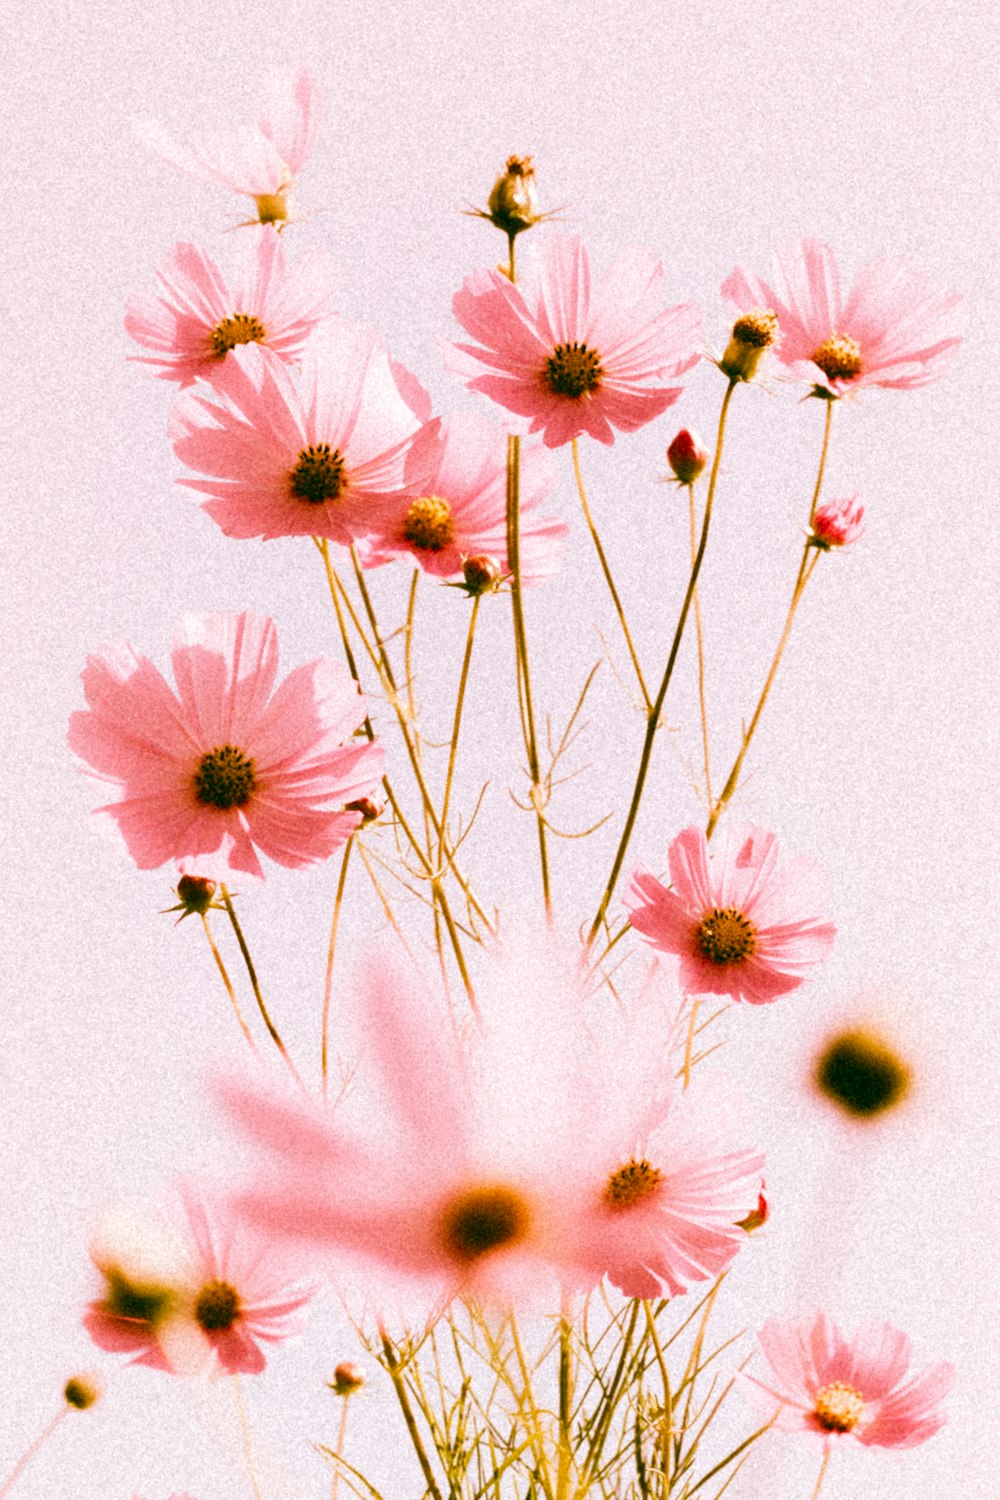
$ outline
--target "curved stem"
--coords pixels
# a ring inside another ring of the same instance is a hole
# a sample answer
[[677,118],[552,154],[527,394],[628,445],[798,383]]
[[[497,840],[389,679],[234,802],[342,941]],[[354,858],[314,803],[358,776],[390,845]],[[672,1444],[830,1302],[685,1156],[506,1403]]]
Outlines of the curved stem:
[[17,1482],[28,1466],[69,1413],[69,1406],[64,1406],[46,1426],[36,1439],[29,1445],[0,1489],[0,1500],[9,1495]]
[[725,434],[725,426],[730,402],[737,382],[730,378],[721,407],[714,455],[700,539],[663,677],[654,705],[648,716],[645,736],[633,794],[611,872],[588,936],[588,946],[592,944],[605,918],[627,850],[638,811],[651,758],[653,744],[706,548]]
[[815,1487],[812,1493],[811,1500],[819,1500],[820,1495],[829,1462],[831,1455],[832,1449],[828,1447],[825,1451]]
[[210,929],[207,913],[201,912],[200,917],[205,935],[236,1017],[245,1038],[252,1052],[258,1056],[257,1048],[240,1008],[235,992],[223,960]]
[[586,523],[596,550],[603,573],[619,620],[647,713],[651,711],[652,705],[629,629],[621,600],[616,588],[608,561],[589,508],[579,458],[578,440],[574,438],[570,441],[577,488]]
[[305,1085],[281,1038],[269,1014],[262,995],[254,964],[240,924],[233,906],[230,892],[226,884],[221,882],[220,889],[224,906],[234,931],[248,975],[253,993],[263,1020],[271,1038],[299,1086],[305,1091]]
[[449,758],[440,817],[441,833],[441,846],[439,850],[439,864],[444,864],[444,843],[450,800],[465,694],[473,647],[475,631],[481,599],[481,595],[476,595],[473,600],[457,694],[454,718],[449,750]]
[[410,721],[414,728],[414,736],[419,745],[419,735],[416,730],[416,714],[413,681],[412,650],[413,644],[415,611],[417,592],[420,576],[420,568],[414,566],[409,593],[404,638],[404,668],[407,696],[407,709]]
[[[702,740],[706,802],[709,809],[714,805],[711,781],[710,752],[705,685],[705,661],[703,631],[699,595],[696,587],[693,596],[698,668],[698,685]],[[690,540],[693,567],[697,545],[697,531],[694,483],[687,485],[689,500]]]
[[329,1026],[336,941],[350,855],[353,844],[353,835],[345,844],[331,920],[324,988],[321,1034],[321,1069],[323,1098],[327,1098],[328,1080],[328,1048]]

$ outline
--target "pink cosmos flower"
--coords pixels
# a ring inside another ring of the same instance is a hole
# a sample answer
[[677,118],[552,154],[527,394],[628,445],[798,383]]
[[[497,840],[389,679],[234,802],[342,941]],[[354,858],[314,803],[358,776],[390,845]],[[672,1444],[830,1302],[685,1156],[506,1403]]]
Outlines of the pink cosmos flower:
[[[442,425],[442,445],[435,470],[425,480],[420,495],[403,497],[361,550],[365,563],[372,566],[409,552],[426,572],[445,578],[460,578],[465,557],[485,554],[495,558],[504,574],[509,571],[506,549],[506,434],[499,426],[475,413],[456,413]],[[552,459],[539,444],[529,444],[522,449],[520,488],[520,550],[522,583],[531,584],[550,576],[558,567],[568,526],[559,518],[538,513],[556,485],[557,477]]]
[[190,1182],[178,1185],[182,1211],[152,1231],[172,1238],[176,1269],[166,1278],[150,1279],[145,1271],[134,1268],[132,1246],[121,1257],[105,1246],[91,1252],[105,1280],[105,1297],[90,1304],[82,1320],[93,1341],[102,1349],[133,1355],[131,1362],[173,1372],[192,1373],[201,1365],[225,1373],[260,1373],[267,1363],[260,1343],[278,1343],[302,1331],[301,1309],[310,1301],[316,1289],[293,1280],[288,1267],[270,1244],[220,1205],[210,1207]]
[[724,994],[756,1004],[767,1003],[802,984],[809,969],[826,958],[836,931],[834,924],[821,921],[812,913],[825,902],[826,882],[810,860],[792,860],[778,871],[777,838],[762,829],[748,825],[730,831],[711,869],[705,833],[692,825],[672,842],[668,854],[670,890],[642,865],[635,870],[626,903],[632,925],[655,949],[680,956],[680,984],[690,994]]
[[238,127],[203,138],[191,146],[180,146],[156,121],[137,121],[134,128],[141,140],[163,160],[202,181],[255,199],[259,221],[281,223],[288,218],[288,193],[312,149],[323,105],[315,79],[305,67],[295,72],[275,72],[267,78],[257,124],[253,127]]
[[246,613],[187,615],[176,632],[172,654],[176,692],[149,660],[126,645],[111,646],[89,659],[82,678],[89,708],[71,715],[69,746],[103,779],[119,787],[119,799],[98,810],[113,819],[139,869],[154,869],[169,860],[196,866],[199,874],[224,881],[234,871],[263,875],[256,849],[291,869],[327,858],[359,825],[361,814],[344,806],[374,792],[382,773],[383,753],[381,745],[350,741],[367,713],[361,691],[341,664],[321,659],[295,669],[274,692],[278,666],[277,634],[272,620]]
[[761,1411],[773,1412],[778,1401],[777,1427],[816,1434],[828,1446],[847,1440],[868,1446],[913,1447],[929,1438],[943,1426],[947,1417],[939,1405],[954,1383],[955,1369],[948,1361],[938,1362],[907,1380],[912,1348],[907,1335],[882,1322],[865,1326],[849,1341],[825,1314],[817,1313],[800,1321],[772,1317],[762,1328],[757,1342],[769,1368],[764,1380],[744,1374],[740,1378],[746,1392]]
[[158,268],[159,293],[155,296],[138,295],[130,298],[124,327],[134,340],[154,353],[154,357],[133,356],[134,361],[154,366],[160,378],[177,381],[185,388],[199,376],[211,381],[231,349],[249,342],[265,344],[286,362],[296,362],[311,331],[333,312],[335,277],[329,257],[321,249],[308,252],[288,269],[281,239],[274,227],[262,225],[254,227],[239,244],[237,270],[229,286],[208,254],[193,244],[177,243]]
[[814,545],[824,550],[851,545],[863,534],[864,507],[859,502],[857,494],[849,497],[830,501],[815,510],[812,523],[812,539]]
[[839,271],[831,248],[821,241],[808,238],[787,247],[777,256],[777,273],[772,284],[739,266],[723,284],[722,295],[739,309],[764,308],[777,314],[780,329],[777,358],[824,394],[836,397],[867,386],[913,389],[931,383],[947,372],[967,326],[963,297],[958,292],[935,289],[924,276],[896,257],[872,261],[862,270],[846,299],[841,291]]
[[372,331],[336,318],[308,341],[297,380],[273,351],[254,342],[236,347],[219,367],[211,386],[201,384],[179,396],[168,428],[178,458],[208,479],[181,479],[183,485],[209,497],[203,508],[231,538],[322,535],[346,546],[376,528],[393,502],[434,470],[438,441],[438,423],[429,421],[430,401],[420,385],[401,365],[393,363]]
[[480,270],[468,277],[453,301],[454,316],[477,343],[451,346],[445,364],[472,388],[530,422],[529,432],[542,432],[545,445],[556,448],[585,432],[607,445],[614,441],[614,429],[632,432],[661,414],[678,398],[681,387],[663,384],[689,369],[700,357],[701,319],[696,305],[685,304],[658,311],[664,278],[661,264],[640,246],[623,250],[591,294],[589,259],[577,236],[553,236],[545,240],[537,262],[527,267],[518,286],[497,269]]

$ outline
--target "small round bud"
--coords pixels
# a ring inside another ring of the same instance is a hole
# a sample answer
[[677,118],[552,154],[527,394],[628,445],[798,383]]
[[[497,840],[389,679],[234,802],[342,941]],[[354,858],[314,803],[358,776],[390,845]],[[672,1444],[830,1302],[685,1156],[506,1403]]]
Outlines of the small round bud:
[[749,1234],[760,1227],[766,1222],[769,1215],[769,1207],[765,1184],[762,1180],[756,1208],[745,1218],[737,1222],[739,1227]]
[[336,1367],[329,1388],[336,1395],[344,1397],[350,1396],[362,1388],[365,1383],[365,1376],[358,1366],[349,1362],[341,1362]]
[[471,595],[476,596],[496,591],[504,577],[503,569],[495,557],[484,554],[477,554],[463,559],[463,576],[465,589]]
[[760,361],[766,349],[774,343],[778,335],[779,325],[777,315],[771,310],[754,309],[750,312],[743,314],[734,322],[730,339],[719,365],[722,370],[731,380],[748,381],[754,378]]
[[360,826],[364,827],[378,819],[384,810],[384,805],[368,797],[358,799],[346,805],[345,811],[359,812],[362,820]]
[[103,1392],[103,1384],[97,1374],[87,1373],[71,1377],[66,1383],[63,1393],[67,1405],[78,1410],[86,1410],[99,1400]]
[[488,211],[484,216],[511,238],[533,226],[540,220],[532,157],[511,156],[507,162],[505,171],[498,177],[488,200]]
[[183,909],[184,914],[204,914],[212,904],[216,890],[216,882],[204,877],[184,874],[179,880],[176,891],[180,908],[172,909]]
[[824,550],[850,545],[862,535],[864,508],[858,501],[858,495],[834,500],[817,509],[813,517],[812,532],[809,539],[812,545]]
[[689,485],[695,482],[703,471],[710,457],[708,450],[703,446],[695,434],[686,428],[679,431],[667,449],[667,459],[678,481],[683,485]]

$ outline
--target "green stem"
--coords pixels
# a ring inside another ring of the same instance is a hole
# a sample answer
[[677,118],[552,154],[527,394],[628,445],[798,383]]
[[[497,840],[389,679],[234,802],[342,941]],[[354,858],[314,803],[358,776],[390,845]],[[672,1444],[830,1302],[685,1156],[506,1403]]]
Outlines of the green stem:
[[556,1494],[557,1500],[567,1500],[570,1483],[573,1451],[572,1436],[572,1411],[574,1380],[572,1339],[572,1319],[569,1297],[564,1293],[562,1297],[559,1337],[559,1441]]
[[240,924],[232,903],[231,895],[226,884],[221,882],[220,889],[224,906],[230,921],[246,967],[252,990],[262,1018],[269,1033],[278,1050],[299,1086],[305,1091],[305,1085],[280,1036],[269,1014],[262,995],[254,964]]
[[332,992],[332,983],[337,935],[344,894],[349,859],[353,843],[353,835],[345,845],[338,881],[331,921],[325,977],[321,1033],[321,1069],[323,1098],[327,1098],[328,1080],[328,1053],[329,1021]]
[[456,759],[466,687],[471,660],[476,626],[481,597],[477,594],[473,600],[457,694],[455,711],[449,751],[449,758],[440,818],[441,833],[441,846],[439,852],[439,865],[444,863],[444,839],[447,823],[451,791]]
[[442,1500],[441,1492],[436,1482],[424,1444],[420,1435],[406,1389],[404,1380],[392,1346],[387,1336],[383,1333],[382,1338],[387,1367],[411,1442],[422,1470],[427,1488],[434,1500]]
[[827,400],[820,460],[810,508],[809,523],[811,527],[819,500],[823,483],[832,425],[833,411],[836,402],[832,400]]
[[[702,619],[698,589],[695,589],[693,597],[698,669],[698,685],[702,740],[706,802],[709,809],[714,805],[711,780],[709,735],[705,685],[705,658]],[[689,500],[690,539],[692,566],[696,555],[697,539],[697,527],[694,482],[687,485]]]
[[244,1017],[223,960],[210,929],[207,913],[201,912],[200,916],[204,932],[221,977],[235,1015],[245,1038],[252,1052],[256,1055],[257,1049]]

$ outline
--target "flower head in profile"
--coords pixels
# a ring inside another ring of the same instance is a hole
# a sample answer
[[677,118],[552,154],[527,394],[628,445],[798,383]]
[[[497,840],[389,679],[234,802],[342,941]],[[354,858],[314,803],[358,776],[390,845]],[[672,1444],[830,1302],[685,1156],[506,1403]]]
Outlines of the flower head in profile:
[[[426,478],[420,494],[403,496],[361,550],[365,563],[374,564],[409,553],[426,572],[447,579],[461,579],[464,559],[485,554],[496,559],[502,574],[507,574],[506,499],[507,474],[506,435],[498,425],[474,412],[459,412],[442,424],[442,443],[436,467]],[[550,576],[558,566],[568,525],[555,515],[539,513],[558,481],[552,458],[539,444],[528,444],[522,449],[520,479],[520,539],[521,583],[532,584]]]
[[[132,1355],[131,1362],[177,1373],[192,1373],[203,1366],[224,1373],[260,1373],[267,1364],[261,1344],[280,1342],[302,1331],[301,1311],[314,1295],[315,1287],[294,1280],[288,1264],[261,1236],[219,1204],[210,1205],[192,1183],[179,1184],[179,1210],[157,1222],[148,1222],[137,1236],[108,1236],[92,1248],[92,1257],[104,1279],[104,1296],[89,1305],[83,1321],[93,1341],[103,1349]],[[145,1247],[136,1241],[145,1233],[170,1248],[151,1271]]]
[[228,536],[242,538],[317,535],[348,546],[377,527],[388,507],[433,470],[438,446],[437,421],[430,422],[430,401],[416,380],[390,358],[373,331],[336,319],[310,338],[294,376],[280,357],[264,345],[249,342],[233,349],[218,369],[210,387],[202,382],[177,398],[168,429],[179,459],[206,478],[180,480],[182,485],[208,497],[203,507]]
[[365,701],[345,667],[330,660],[317,660],[293,670],[277,688],[278,644],[274,622],[247,612],[237,615],[217,613],[183,617],[171,651],[176,691],[149,660],[127,645],[111,646],[89,659],[82,678],[89,707],[70,717],[69,746],[102,779],[118,787],[119,798],[98,810],[115,821],[132,858],[141,869],[155,869],[169,860],[196,867],[200,877],[225,880],[235,871],[263,875],[257,851],[292,869],[325,859],[357,829],[362,817],[346,805],[375,791],[382,773],[382,746],[351,739],[366,717]]
[[863,524],[864,506],[860,504],[857,494],[842,499],[832,500],[817,508],[813,516],[810,540],[812,545],[822,550],[829,550],[851,545],[860,538],[864,530]]
[[180,145],[155,121],[136,121],[134,129],[141,140],[165,161],[201,181],[253,198],[259,222],[282,225],[289,215],[289,191],[311,152],[322,111],[322,100],[314,77],[303,67],[296,72],[273,72],[266,80],[256,126],[237,127],[204,137],[189,146]]
[[250,342],[265,345],[287,362],[297,362],[310,333],[333,312],[335,277],[329,257],[321,250],[308,251],[289,268],[280,237],[274,228],[263,224],[251,230],[238,247],[236,272],[228,284],[207,252],[188,242],[175,245],[157,269],[158,291],[155,296],[139,295],[130,298],[124,326],[131,337],[153,354],[131,358],[153,367],[160,377],[188,387],[198,376],[211,381],[232,349]]
[[632,925],[657,950],[679,956],[681,985],[689,994],[724,994],[756,1004],[767,1003],[802,984],[809,970],[826,957],[837,929],[816,915],[826,900],[826,882],[810,860],[793,860],[778,869],[778,845],[775,835],[749,825],[727,831],[723,846],[710,864],[706,835],[697,827],[686,828],[670,845],[668,860],[671,884],[669,888],[642,866],[635,870],[626,903]]
[[940,290],[898,257],[871,261],[859,274],[849,294],[842,293],[839,268],[830,246],[808,237],[783,249],[777,256],[777,271],[771,282],[739,266],[722,286],[723,296],[740,310],[764,308],[776,315],[779,329],[776,357],[823,396],[837,397],[868,386],[910,389],[927,385],[945,374],[964,335],[966,324],[964,300],[959,292]]
[[777,1412],[776,1425],[781,1430],[810,1432],[829,1446],[847,1441],[869,1446],[904,1448],[916,1446],[934,1435],[947,1421],[941,1403],[954,1382],[955,1368],[944,1360],[907,1379],[912,1355],[908,1335],[884,1323],[868,1324],[849,1340],[823,1312],[799,1320],[772,1318],[762,1327],[757,1344],[769,1368],[762,1377],[740,1375],[744,1390],[761,1412]]
[[585,432],[607,445],[614,442],[614,429],[630,433],[660,415],[679,397],[680,386],[665,384],[691,367],[699,357],[701,327],[698,309],[692,303],[661,309],[663,269],[647,250],[634,246],[621,253],[592,292],[588,254],[578,236],[551,236],[515,286],[500,270],[481,270],[470,275],[452,302],[456,319],[477,343],[451,346],[445,364],[468,385],[529,422],[529,432],[541,432],[546,446],[558,447]]

